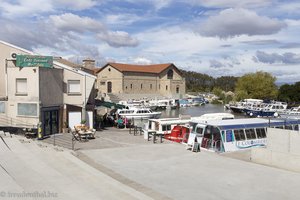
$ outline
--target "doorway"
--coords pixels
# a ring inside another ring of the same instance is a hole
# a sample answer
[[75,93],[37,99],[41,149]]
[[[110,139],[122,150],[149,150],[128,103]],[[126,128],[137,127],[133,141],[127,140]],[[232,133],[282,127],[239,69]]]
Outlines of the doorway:
[[107,82],[107,93],[112,93],[112,82],[108,81],[110,82]]
[[45,110],[47,111],[43,111],[42,120],[43,131],[43,135],[51,135],[59,132],[59,110]]

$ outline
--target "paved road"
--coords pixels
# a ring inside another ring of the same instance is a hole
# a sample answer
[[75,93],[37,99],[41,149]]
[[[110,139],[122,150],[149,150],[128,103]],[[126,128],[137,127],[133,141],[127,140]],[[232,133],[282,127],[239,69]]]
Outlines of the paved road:
[[208,152],[193,153],[186,150],[181,144],[154,144],[150,145],[140,145],[96,150],[85,150],[79,151],[94,161],[93,166],[98,164],[105,167],[126,178],[171,198],[180,200],[189,199],[215,199],[242,200],[265,199],[276,200],[289,199],[287,200],[299,199],[300,174],[243,161],[221,156],[217,154]]

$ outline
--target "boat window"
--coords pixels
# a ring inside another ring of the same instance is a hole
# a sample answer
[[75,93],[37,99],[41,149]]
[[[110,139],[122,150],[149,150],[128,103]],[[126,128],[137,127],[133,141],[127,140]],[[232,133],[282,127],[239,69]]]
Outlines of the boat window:
[[138,110],[137,113],[142,113],[142,110]]
[[232,130],[226,130],[226,142],[232,142],[233,140],[232,134]]
[[158,131],[159,129],[159,123],[157,122],[155,122],[155,130]]
[[245,137],[244,130],[242,129],[238,130],[234,130],[234,133],[236,141],[245,140],[246,138]]
[[203,134],[203,128],[201,127],[197,127],[196,129],[196,133],[201,134]]
[[299,130],[299,125],[295,125],[294,128],[294,130]]
[[171,125],[162,125],[162,131],[167,131],[171,130]]
[[262,138],[266,138],[266,133],[264,128],[258,128],[256,129],[257,137],[258,139]]
[[275,128],[282,129],[284,129],[283,126],[275,126]]
[[190,126],[192,127],[192,132],[193,132],[197,131],[195,130],[197,125],[197,123],[190,122]]
[[245,130],[246,134],[246,138],[249,140],[252,139],[256,139],[256,137],[254,129],[247,129]]
[[289,130],[293,130],[293,129],[292,125],[287,125],[286,124],[285,129]]

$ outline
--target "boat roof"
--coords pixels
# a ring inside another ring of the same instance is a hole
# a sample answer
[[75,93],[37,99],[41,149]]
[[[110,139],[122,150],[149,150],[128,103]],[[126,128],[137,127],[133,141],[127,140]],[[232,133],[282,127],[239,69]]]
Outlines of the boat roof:
[[218,120],[208,120],[204,122],[200,122],[198,123],[203,124],[217,127],[221,130],[233,129],[248,128],[257,128],[268,127],[269,125],[274,126],[278,126],[295,124],[299,124],[300,122],[299,120],[291,119],[270,119],[270,122],[269,119],[255,118],[244,118],[242,119],[238,119]]
[[183,124],[188,123],[192,120],[191,119],[187,119],[173,118],[163,118],[159,119],[149,119],[149,123],[150,121],[157,122],[162,125],[169,124]]
[[194,122],[198,122],[208,120],[219,120],[223,119],[222,120],[226,119],[226,120],[230,119],[234,119],[234,115],[229,113],[206,113],[208,114],[204,114],[198,117],[192,117],[192,121]]

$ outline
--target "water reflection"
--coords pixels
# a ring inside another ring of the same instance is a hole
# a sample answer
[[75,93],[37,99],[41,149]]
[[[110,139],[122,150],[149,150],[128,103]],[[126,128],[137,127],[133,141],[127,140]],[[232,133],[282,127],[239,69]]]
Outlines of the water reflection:
[[[242,118],[246,117],[245,115],[241,114],[232,113],[230,110],[224,110],[224,106],[223,105],[207,104],[206,105],[195,107],[188,107],[176,109],[169,110],[165,110],[161,111],[162,113],[161,118],[175,118],[179,117],[179,114],[184,115],[189,115],[193,117],[198,116],[200,116],[207,113],[230,113],[234,114],[235,118]],[[135,122],[137,125],[142,127],[142,126],[147,120],[143,119],[145,120],[136,119]]]
[[206,105],[195,107],[188,107],[171,110],[166,110],[162,111],[162,115],[161,116],[162,118],[169,117],[177,117],[180,115],[178,114],[185,115],[189,115],[193,117],[195,116],[199,116],[208,113],[215,113],[226,112],[230,113],[230,111],[228,110],[224,110],[224,106],[222,105],[206,104]]

